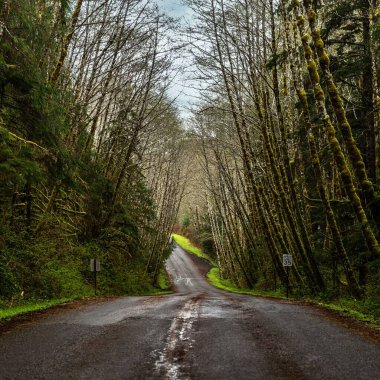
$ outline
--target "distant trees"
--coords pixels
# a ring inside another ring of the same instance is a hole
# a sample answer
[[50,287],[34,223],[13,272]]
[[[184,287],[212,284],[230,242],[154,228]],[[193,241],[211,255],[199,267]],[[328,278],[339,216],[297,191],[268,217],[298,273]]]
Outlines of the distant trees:
[[[295,262],[290,274],[293,287],[299,291],[313,291],[346,289],[359,298],[365,291],[371,293],[378,278],[379,242],[379,197],[377,184],[378,150],[378,109],[376,105],[379,70],[376,43],[373,37],[378,27],[376,4],[369,2],[326,2],[323,8],[319,2],[303,1],[210,0],[206,2],[188,1],[200,22],[191,30],[193,54],[203,80],[205,97],[194,120],[195,134],[203,143],[198,155],[203,164],[206,181],[207,217],[211,226],[215,250],[222,275],[243,286],[258,284],[265,287],[274,286],[277,278],[285,284],[286,276],[282,263],[282,254],[293,254]],[[203,227],[193,223],[200,235]],[[349,33],[344,28],[350,24]]]

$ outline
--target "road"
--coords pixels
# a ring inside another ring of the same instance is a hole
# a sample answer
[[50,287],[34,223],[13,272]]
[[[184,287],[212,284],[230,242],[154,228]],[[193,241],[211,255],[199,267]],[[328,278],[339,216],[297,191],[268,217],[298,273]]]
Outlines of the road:
[[167,267],[176,283],[177,293],[163,296],[125,297],[78,305],[51,311],[29,321],[12,327],[0,334],[0,379],[238,379],[366,379],[371,380],[380,379],[380,347],[376,342],[350,330],[313,307],[286,302],[233,294],[218,290],[209,285],[202,273],[205,269],[199,259],[191,257],[177,246],[167,262]]

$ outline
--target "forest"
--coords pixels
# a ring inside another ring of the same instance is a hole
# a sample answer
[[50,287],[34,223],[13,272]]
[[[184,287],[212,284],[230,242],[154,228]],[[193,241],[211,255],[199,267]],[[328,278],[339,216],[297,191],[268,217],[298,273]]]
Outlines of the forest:
[[182,129],[177,111],[166,94],[175,44],[170,39],[171,22],[149,1],[128,0],[90,1],[35,1],[1,1],[0,92],[0,297],[10,299],[22,296],[44,298],[92,294],[92,274],[89,270],[91,257],[100,260],[102,269],[98,276],[99,288],[106,294],[120,294],[150,291],[160,275],[164,258],[170,252],[168,242],[183,190],[178,184],[183,157],[181,146]]
[[[380,8],[377,0],[184,0],[192,13],[192,22],[182,23],[166,15],[155,1],[119,0],[2,0],[0,8],[0,299],[13,299],[21,296],[46,297],[85,295],[91,292],[90,258],[97,257],[103,263],[99,278],[104,294],[121,294],[151,291],[157,285],[170,250],[169,238],[173,228],[189,237],[216,261],[220,277],[239,287],[269,291],[290,284],[292,296],[348,297],[365,302],[371,313],[379,313],[380,215],[379,173],[380,73]],[[184,120],[169,93],[170,84],[182,69],[176,63],[181,56],[186,58],[197,96],[191,116]],[[293,265],[288,273],[283,266],[283,255],[292,255]]]
[[199,171],[196,195],[188,204],[188,208],[182,216],[182,229],[217,260],[220,276],[241,287],[272,290],[287,284],[288,276],[283,265],[283,255],[292,255],[293,265],[288,274],[293,294],[360,299],[375,313],[379,313],[379,249],[380,203],[378,183],[379,155],[379,72],[380,10],[376,1],[273,1],[239,1],[214,0],[210,1],[189,1],[198,22],[191,27],[191,49],[202,85],[192,124],[192,132],[198,146],[196,164]]

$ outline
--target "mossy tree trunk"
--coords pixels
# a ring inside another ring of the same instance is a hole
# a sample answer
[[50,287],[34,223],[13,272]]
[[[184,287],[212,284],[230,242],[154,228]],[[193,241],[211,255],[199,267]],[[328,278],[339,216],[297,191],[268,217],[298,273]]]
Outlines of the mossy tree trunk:
[[[355,174],[363,193],[363,198],[367,203],[372,212],[372,216],[376,222],[378,228],[380,228],[380,202],[372,181],[368,176],[364,158],[358,147],[355,139],[353,136],[351,126],[348,120],[341,95],[336,84],[330,69],[330,61],[328,53],[325,47],[321,32],[317,25],[317,13],[310,0],[302,0],[306,11],[312,38],[320,67],[327,85],[327,89],[339,130],[341,132],[348,154],[351,163],[354,169]],[[369,77],[363,82],[367,105],[371,107],[373,94],[371,69],[370,62],[371,64],[369,45],[369,41],[364,41],[365,47],[369,52],[365,58],[365,65],[368,65],[368,70]],[[365,109],[368,112],[367,117],[372,114],[371,109]],[[372,144],[373,135],[371,138],[371,150]],[[368,154],[375,155],[373,151]],[[368,120],[372,124],[374,120]],[[292,2],[296,4],[298,0]],[[364,30],[367,30],[366,24]],[[294,6],[299,9],[298,5]],[[373,128],[373,126],[368,127]]]
[[[354,183],[354,179],[352,175],[340,144],[336,136],[335,128],[326,109],[325,100],[325,95],[320,83],[320,79],[316,63],[313,57],[313,53],[309,41],[309,36],[306,32],[306,21],[300,12],[300,5],[297,0],[293,0],[293,5],[298,27],[300,34],[305,58],[307,62],[309,77],[313,86],[313,90],[318,110],[324,123],[331,151],[332,151],[340,176],[346,192],[351,202],[357,218],[362,227],[363,234],[369,250],[377,257],[380,253],[380,249],[375,235],[371,227],[357,190]],[[323,54],[326,54],[322,43],[317,50],[323,49]]]

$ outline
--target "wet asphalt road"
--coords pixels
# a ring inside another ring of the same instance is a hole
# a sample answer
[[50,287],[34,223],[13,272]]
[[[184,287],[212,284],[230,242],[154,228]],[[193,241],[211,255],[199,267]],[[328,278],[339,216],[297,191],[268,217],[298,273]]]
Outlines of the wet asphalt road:
[[218,290],[209,285],[202,275],[202,264],[177,247],[167,262],[167,267],[173,278],[177,288],[177,294],[154,297],[127,297],[66,308],[47,313],[30,322],[14,327],[0,334],[0,379],[266,379],[364,379],[373,380],[380,379],[380,346],[373,341],[353,332],[335,321],[325,317],[319,310],[311,307],[247,296],[235,295]]

